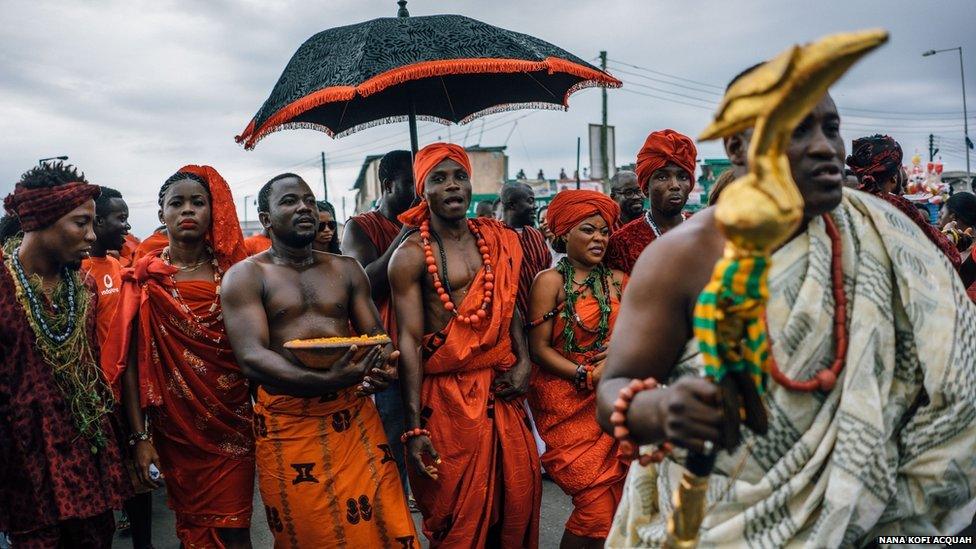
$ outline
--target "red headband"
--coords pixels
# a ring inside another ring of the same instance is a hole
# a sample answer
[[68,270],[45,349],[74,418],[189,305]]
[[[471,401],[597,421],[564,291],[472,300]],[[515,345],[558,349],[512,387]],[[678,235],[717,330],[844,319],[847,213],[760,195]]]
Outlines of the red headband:
[[73,182],[52,187],[32,188],[27,188],[20,184],[16,185],[14,191],[6,196],[4,200],[4,206],[8,214],[16,215],[24,232],[38,231],[52,225],[59,219],[87,201],[97,198],[101,191],[99,186],[81,182]]
[[471,175],[470,161],[463,147],[455,144],[445,143],[433,143],[423,148],[415,155],[413,167],[416,194],[421,198],[421,202],[400,215],[398,219],[407,225],[416,227],[429,217],[429,209],[427,201],[424,199],[425,181],[431,170],[444,160],[448,159],[453,160],[462,166]]
[[670,162],[675,164],[686,171],[693,181],[695,172],[697,151],[692,139],[680,133],[670,129],[652,132],[647,138],[642,148],[638,153],[635,171],[641,188],[646,195],[649,189],[649,180],[654,171],[665,166]]
[[565,235],[583,220],[595,215],[600,215],[611,229],[618,219],[620,212],[618,204],[607,196],[599,192],[588,190],[565,190],[558,193],[549,204],[546,216],[547,225],[556,237]]

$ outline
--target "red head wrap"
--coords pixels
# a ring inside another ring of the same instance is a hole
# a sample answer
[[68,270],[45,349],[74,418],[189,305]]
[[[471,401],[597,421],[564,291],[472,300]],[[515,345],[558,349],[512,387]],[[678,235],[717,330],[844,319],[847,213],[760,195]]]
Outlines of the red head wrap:
[[429,217],[429,205],[424,197],[425,181],[431,170],[441,162],[447,159],[453,160],[462,166],[471,175],[470,161],[463,147],[455,144],[438,142],[426,146],[417,152],[414,159],[413,167],[416,195],[421,198],[421,202],[400,215],[398,219],[406,225],[417,227]]
[[670,162],[685,170],[693,181],[695,173],[697,150],[692,139],[671,129],[652,132],[647,138],[637,155],[636,172],[641,189],[647,195],[649,188],[649,180],[654,171],[663,167]]
[[890,136],[875,135],[856,139],[852,143],[852,154],[847,157],[846,162],[858,178],[860,190],[876,194],[883,192],[882,186],[897,174],[901,167],[903,153],[899,144]]
[[209,166],[188,165],[179,169],[177,173],[189,173],[197,176],[207,182],[211,199],[211,225],[207,238],[212,247],[221,269],[225,272],[235,263],[247,257],[244,245],[243,238],[230,187],[215,169]]
[[618,219],[620,212],[618,204],[606,195],[595,191],[585,190],[565,190],[558,193],[549,204],[546,216],[547,225],[556,237],[565,235],[583,220],[595,215],[600,215],[611,229]]
[[14,191],[6,196],[4,200],[4,206],[8,214],[16,215],[24,232],[37,231],[51,226],[59,219],[87,201],[97,198],[100,193],[100,187],[82,182],[73,182],[52,187],[28,188],[19,183],[15,187]]

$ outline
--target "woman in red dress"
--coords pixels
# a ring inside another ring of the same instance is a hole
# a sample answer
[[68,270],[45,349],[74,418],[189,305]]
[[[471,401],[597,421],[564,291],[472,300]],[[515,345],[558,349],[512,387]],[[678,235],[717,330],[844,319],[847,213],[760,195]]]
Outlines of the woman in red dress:
[[529,319],[529,343],[534,365],[529,400],[537,428],[548,449],[541,457],[546,472],[572,498],[574,509],[566,524],[561,544],[562,548],[602,547],[619,501],[628,465],[618,457],[618,445],[614,439],[602,432],[595,419],[595,387],[602,373],[609,341],[627,277],[623,272],[608,268],[603,262],[609,235],[619,216],[619,206],[607,196],[594,191],[568,190],[559,193],[550,204],[547,215],[548,226],[555,236],[555,251],[568,254],[551,269],[541,272],[534,281],[530,296]]

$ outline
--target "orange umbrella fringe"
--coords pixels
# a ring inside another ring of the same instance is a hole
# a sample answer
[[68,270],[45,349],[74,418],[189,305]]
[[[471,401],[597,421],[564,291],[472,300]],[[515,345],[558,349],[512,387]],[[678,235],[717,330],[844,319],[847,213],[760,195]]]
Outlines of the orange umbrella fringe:
[[[563,99],[563,107],[568,107],[568,99],[571,94],[582,89],[595,86],[620,87],[622,82],[598,70],[556,57],[550,57],[540,62],[510,59],[487,59],[481,58],[427,61],[396,68],[373,77],[357,86],[335,86],[319,90],[297,100],[282,108],[264,122],[260,128],[255,129],[255,119],[253,119],[243,133],[235,138],[238,143],[243,142],[246,149],[251,150],[261,138],[283,126],[319,129],[331,135],[335,135],[334,131],[322,125],[311,123],[289,123],[290,119],[323,104],[340,101],[349,101],[357,95],[367,97],[395,85],[409,81],[438,76],[458,74],[536,72],[545,70],[550,74],[560,72],[586,79],[569,88]],[[495,111],[491,108],[466,117],[462,123]],[[535,104],[527,104],[523,107],[514,107],[519,104],[503,105],[502,111],[514,108],[527,108]],[[353,133],[347,129],[339,135]]]

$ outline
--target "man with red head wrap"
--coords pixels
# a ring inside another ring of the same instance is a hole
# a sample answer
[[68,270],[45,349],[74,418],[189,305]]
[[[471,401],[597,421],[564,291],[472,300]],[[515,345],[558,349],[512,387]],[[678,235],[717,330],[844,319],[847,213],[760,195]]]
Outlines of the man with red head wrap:
[[595,419],[595,387],[601,376],[610,335],[614,325],[627,275],[610,269],[602,262],[609,237],[620,211],[616,202],[602,193],[583,190],[568,190],[558,193],[549,205],[547,221],[556,238],[556,250],[568,254],[553,267],[539,274],[532,287],[529,315],[529,342],[534,364],[529,400],[537,427],[548,449],[542,456],[543,466],[555,483],[573,498],[574,509],[566,524],[561,548],[601,546],[609,531],[627,472],[627,465],[618,455],[618,443],[602,431]]
[[9,217],[4,220],[0,258],[0,530],[10,533],[14,547],[110,547],[114,530],[113,508],[119,508],[131,491],[118,446],[119,431],[112,411],[115,401],[99,369],[96,330],[97,294],[92,280],[83,278],[77,269],[95,242],[93,223],[99,186],[89,184],[73,168],[59,163],[43,165],[26,172],[3,202]]
[[522,254],[517,233],[491,218],[465,219],[471,196],[470,163],[464,150],[455,144],[435,143],[419,151],[414,161],[414,180],[421,203],[400,215],[401,222],[420,229],[407,237],[391,258],[388,272],[398,326],[402,390],[404,398],[408,471],[412,489],[424,517],[423,530],[433,547],[537,547],[541,482],[538,455],[522,403],[531,367],[516,299]]
[[134,448],[137,475],[147,487],[158,484],[150,473],[150,464],[156,465],[166,478],[169,505],[176,513],[176,532],[184,547],[250,547],[249,534],[255,470],[251,404],[248,384],[235,361],[224,326],[220,300],[220,280],[228,268],[246,256],[229,186],[211,166],[184,166],[164,183],[159,193],[160,219],[167,227],[168,245],[139,258],[132,269],[124,270],[119,307],[103,356],[103,367],[113,383],[122,383],[123,405],[133,432],[128,443]]
[[639,184],[645,195],[650,197],[650,207],[643,216],[626,224],[611,237],[605,260],[609,266],[629,274],[644,248],[657,238],[683,221],[684,217],[682,210],[693,187],[697,151],[692,139],[671,129],[651,132],[637,156],[636,172]]

